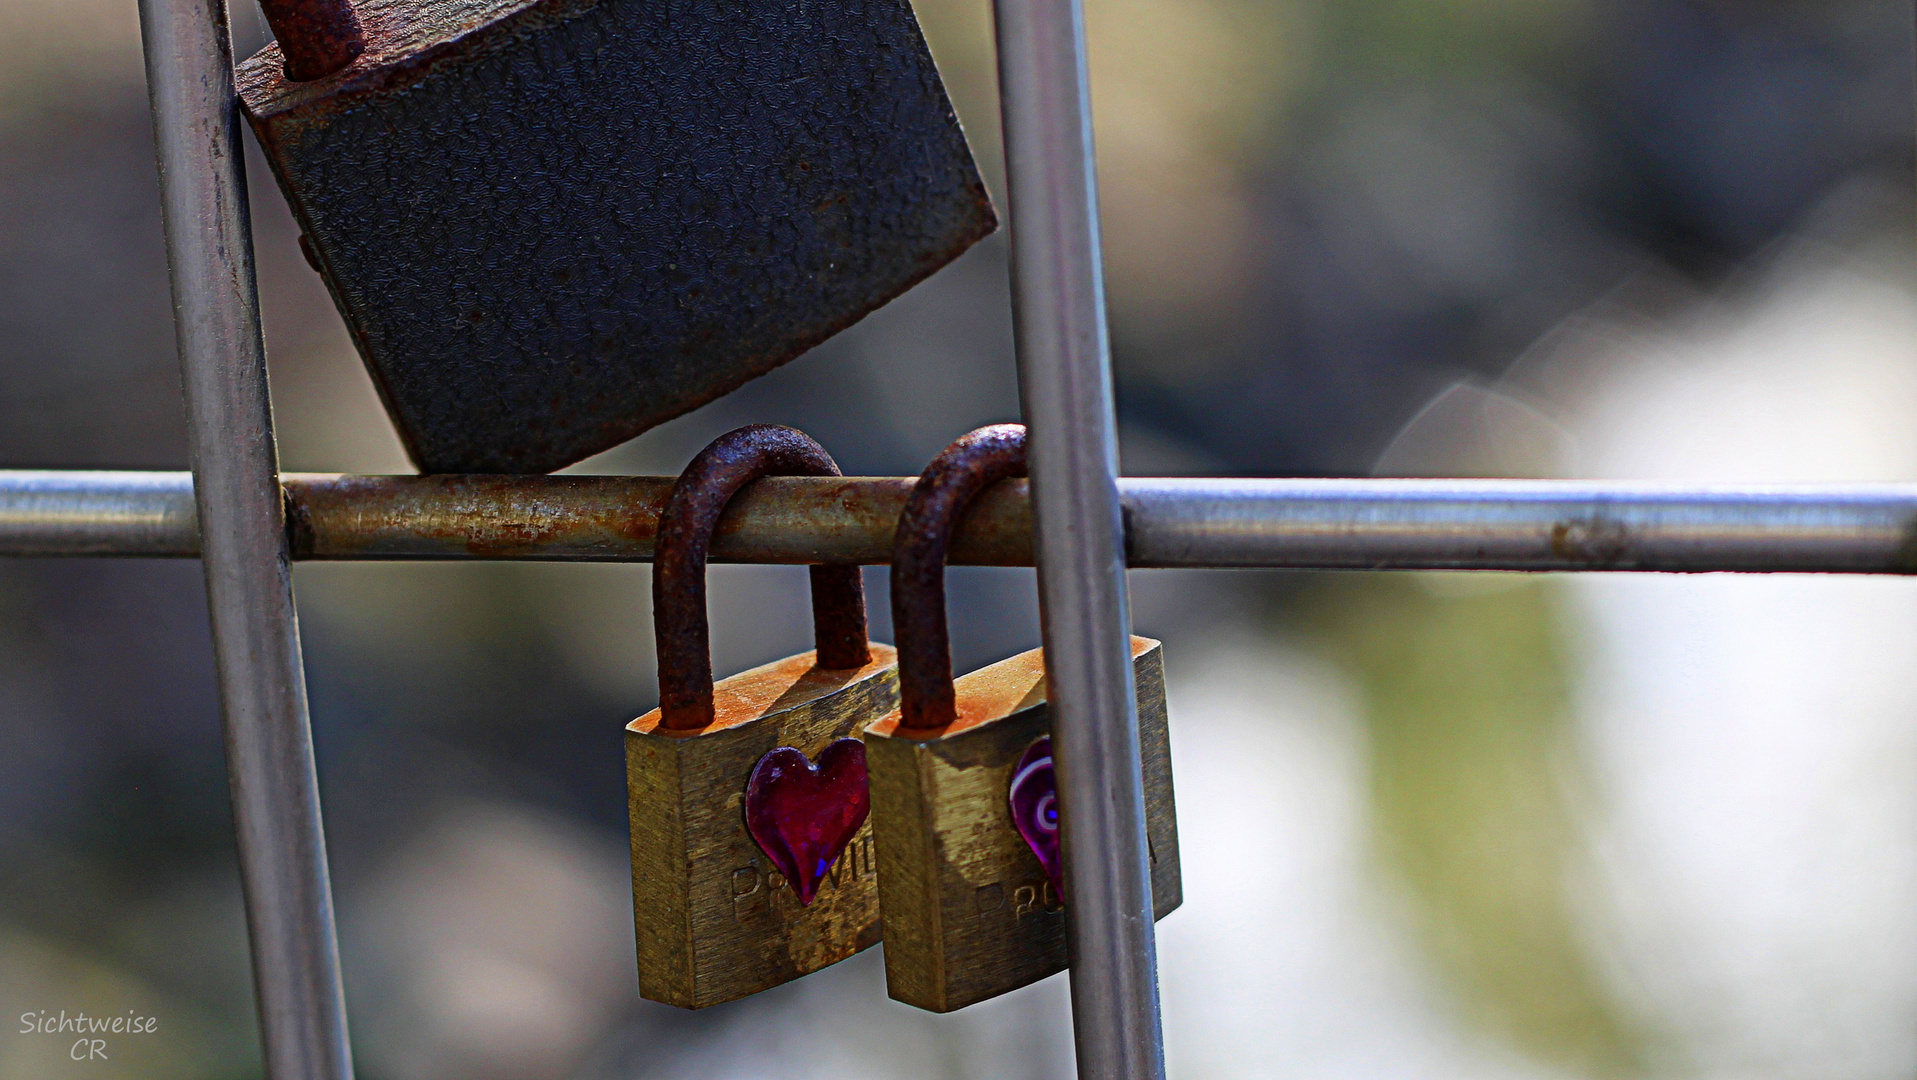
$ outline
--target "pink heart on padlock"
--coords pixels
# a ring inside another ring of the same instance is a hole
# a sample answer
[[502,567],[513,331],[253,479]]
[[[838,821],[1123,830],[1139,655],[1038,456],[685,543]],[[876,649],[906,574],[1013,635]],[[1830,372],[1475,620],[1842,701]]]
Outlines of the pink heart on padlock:
[[1060,868],[1059,819],[1055,777],[1049,737],[1041,737],[1030,746],[1014,771],[1009,793],[1009,799],[1013,820],[1019,832],[1039,860],[1059,898],[1064,899]]
[[754,767],[746,791],[745,816],[749,834],[794,890],[803,906],[812,903],[819,885],[868,816],[870,803],[864,744],[848,737],[828,746],[815,766],[801,750],[782,746],[765,754]]

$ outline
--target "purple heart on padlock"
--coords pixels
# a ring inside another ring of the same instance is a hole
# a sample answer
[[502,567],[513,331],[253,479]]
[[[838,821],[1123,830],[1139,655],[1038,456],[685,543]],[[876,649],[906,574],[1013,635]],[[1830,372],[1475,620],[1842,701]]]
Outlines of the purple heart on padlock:
[[1029,747],[1014,771],[1009,793],[1009,799],[1013,820],[1020,834],[1037,857],[1050,880],[1057,896],[1064,898],[1060,866],[1059,819],[1055,777],[1049,737],[1041,737]]
[[744,807],[748,832],[796,893],[802,905],[810,905],[821,882],[868,816],[870,802],[864,744],[848,737],[826,747],[816,765],[795,747],[779,747],[762,756],[749,778]]

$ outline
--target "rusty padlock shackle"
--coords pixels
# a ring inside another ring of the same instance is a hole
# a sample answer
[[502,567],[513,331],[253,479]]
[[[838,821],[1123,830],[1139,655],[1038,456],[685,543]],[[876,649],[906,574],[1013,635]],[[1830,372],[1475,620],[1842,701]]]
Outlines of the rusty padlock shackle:
[[280,47],[285,61],[284,74],[289,81],[312,81],[346,68],[364,51],[364,35],[350,0],[260,0],[261,9]]
[[945,604],[944,574],[951,538],[966,508],[982,491],[1000,480],[1027,476],[1026,429],[1022,424],[1001,424],[978,429],[953,442],[930,463],[915,484],[895,533],[891,572],[891,599],[898,653],[901,702],[900,731],[925,733],[940,730],[956,720],[956,699]]
[[[728,502],[745,486],[767,475],[841,476],[837,464],[817,442],[793,428],[759,423],[739,428],[714,440],[692,460],[675,483],[659,522],[654,558],[653,593],[662,727],[672,730],[699,730],[714,720],[713,683],[706,604],[706,561],[713,531]],[[829,670],[857,669],[870,662],[862,581],[858,565],[813,565],[810,569],[817,664]]]

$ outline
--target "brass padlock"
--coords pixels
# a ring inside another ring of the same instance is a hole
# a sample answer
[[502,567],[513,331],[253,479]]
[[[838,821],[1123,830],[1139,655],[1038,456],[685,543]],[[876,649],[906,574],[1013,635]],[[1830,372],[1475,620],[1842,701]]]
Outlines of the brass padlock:
[[908,0],[353,0],[287,0],[262,0],[279,42],[237,66],[240,101],[302,234],[299,246],[325,282],[414,462],[425,472],[516,473],[551,471],[614,445],[785,363],[910,288],[997,227],[986,192]]
[[705,606],[705,562],[712,531],[727,503],[743,487],[764,475],[840,475],[830,456],[811,439],[789,428],[757,424],[722,436],[697,456],[676,483],[659,525],[653,583],[661,706],[626,726],[630,826],[640,991],[647,998],[690,1009],[717,1004],[755,993],[844,959],[879,941],[880,926],[862,730],[897,705],[896,653],[890,646],[869,642],[858,566],[811,567],[816,650],[713,682]]
[[[942,577],[954,527],[972,498],[996,481],[1025,475],[1025,431],[1020,425],[998,425],[963,436],[930,464],[915,486],[896,533],[891,576],[894,630],[898,645],[901,708],[866,729],[890,997],[928,1010],[947,1012],[1015,989],[1066,968],[1065,899],[1060,879],[1057,800],[1053,781],[1042,649],[1028,651],[953,681]],[[1132,637],[1154,912],[1161,919],[1182,900],[1160,643]]]

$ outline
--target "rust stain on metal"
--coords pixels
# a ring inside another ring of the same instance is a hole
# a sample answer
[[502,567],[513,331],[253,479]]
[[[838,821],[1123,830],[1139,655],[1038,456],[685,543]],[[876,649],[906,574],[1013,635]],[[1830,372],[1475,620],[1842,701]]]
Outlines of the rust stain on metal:
[[363,53],[365,46],[363,31],[350,0],[261,0],[261,8],[284,57],[283,74],[289,82],[305,82],[319,79],[344,69]]
[[282,485],[282,507],[284,527],[287,535],[289,558],[296,561],[311,559],[316,546],[314,533],[306,502],[296,497],[291,487]]
[[1902,527],[1900,543],[1888,562],[1888,569],[1900,574],[1910,574],[1917,573],[1917,515],[1905,520]]
[[924,734],[946,728],[956,720],[956,697],[946,616],[944,574],[954,529],[980,493],[1000,481],[1026,475],[1026,428],[1007,424],[977,429],[954,442],[931,462],[916,483],[898,524],[891,567],[891,600],[899,660],[902,733]]
[[1621,521],[1598,514],[1590,517],[1557,522],[1552,525],[1550,544],[1553,554],[1562,559],[1583,566],[1613,566],[1624,561],[1629,551],[1630,539],[1628,527]]
[[[708,550],[716,524],[736,494],[766,475],[839,476],[837,464],[816,442],[795,429],[763,424],[746,426],[721,436],[697,455],[676,482],[659,522],[653,579],[654,618],[660,687],[661,726],[685,732],[707,728],[714,720],[713,685],[706,606],[705,574]],[[831,670],[859,669],[871,661],[862,583],[857,565],[814,565],[811,571],[817,666]]]
[[540,485],[527,484],[523,478],[500,476],[437,476],[429,477],[288,477],[290,537],[296,558],[357,557],[373,551],[396,556],[458,552],[474,558],[522,557],[557,548],[640,547],[648,553],[671,478],[552,478]]
[[[285,115],[285,123],[270,130],[278,136],[295,136],[323,126],[334,117],[366,106],[371,99],[403,90],[487,51],[489,43],[483,31],[504,16],[531,5],[534,0],[452,0],[430,5],[384,1],[362,4],[352,13],[361,43],[357,64],[332,70],[330,78],[297,79],[286,73],[286,44],[275,29],[276,40],[254,57],[239,64],[237,73],[248,110],[264,143],[280,146],[257,121]],[[570,0],[545,6],[546,19],[521,16],[526,31],[533,31],[596,5],[602,0]],[[296,3],[326,3],[330,0],[291,0]]]
[[804,502],[794,502],[788,491],[770,484],[755,485],[732,503],[718,523],[714,544],[722,546],[750,541],[753,533],[771,529],[787,537],[794,556],[839,557],[848,547],[862,550],[889,549],[892,529],[909,493],[912,479],[819,479],[809,483]]
[[[285,477],[287,530],[293,559],[342,560],[438,558],[640,561],[652,559],[659,520],[674,482],[672,477],[588,476],[352,476],[291,473]],[[895,528],[915,482],[911,477],[767,477],[741,491],[720,516],[709,554],[710,561],[800,564],[831,562],[883,565],[890,561]],[[1032,566],[1032,522],[1027,481],[1009,479],[982,492],[960,523],[949,553],[952,565]]]
[[997,483],[981,493],[961,521],[948,558],[949,563],[977,565],[1035,566],[1034,530],[1029,481],[1021,478]]

